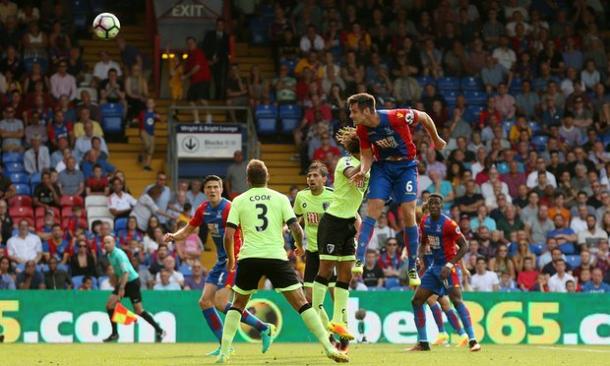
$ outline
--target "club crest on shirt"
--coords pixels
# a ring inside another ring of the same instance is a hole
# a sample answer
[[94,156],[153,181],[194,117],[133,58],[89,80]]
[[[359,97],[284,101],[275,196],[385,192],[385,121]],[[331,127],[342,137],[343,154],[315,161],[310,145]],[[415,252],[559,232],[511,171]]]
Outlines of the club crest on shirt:
[[334,244],[328,244],[326,245],[327,251],[330,255],[331,254],[334,252],[335,246]]
[[307,207],[307,203],[305,202],[303,202],[302,207],[302,208],[306,208]]

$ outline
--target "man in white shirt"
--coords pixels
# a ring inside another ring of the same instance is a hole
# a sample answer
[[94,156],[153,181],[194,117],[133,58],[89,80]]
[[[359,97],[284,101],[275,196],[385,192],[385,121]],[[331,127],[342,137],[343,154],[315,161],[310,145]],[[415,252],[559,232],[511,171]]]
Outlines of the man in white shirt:
[[608,239],[608,235],[606,231],[601,229],[597,224],[597,220],[595,215],[588,214],[586,220],[586,230],[578,232],[577,230],[578,243],[581,248],[581,253],[583,246],[589,247],[596,246],[603,239]]
[[181,291],[180,285],[174,282],[171,282],[171,275],[169,271],[164,268],[156,275],[159,277],[159,282],[155,284],[153,289],[157,291]]
[[543,158],[538,158],[536,162],[536,170],[531,172],[527,177],[526,186],[531,189],[532,189],[538,186],[538,174],[546,174],[548,184],[549,184],[555,188],[557,188],[557,184],[556,177],[550,172],[546,170],[546,164]]
[[318,34],[317,35],[316,29],[314,25],[309,25],[307,28],[306,34],[301,37],[300,44],[300,50],[307,54],[310,50],[320,51],[324,50],[325,43],[323,38]]
[[570,228],[575,231],[573,232],[579,233],[587,230],[587,223],[588,209],[586,205],[579,205],[578,208],[578,216],[573,217],[570,223]]
[[511,49],[509,47],[510,42],[508,36],[500,36],[500,46],[493,51],[492,56],[494,58],[507,70],[511,70],[513,65],[516,61],[516,56],[515,52]]
[[50,168],[51,164],[50,158],[49,151],[47,147],[41,144],[41,139],[40,135],[34,135],[31,141],[32,147],[25,152],[24,157],[24,168],[29,174],[38,173],[42,173],[43,170]]
[[128,193],[123,191],[124,186],[122,180],[116,176],[111,182],[112,186],[113,193],[109,196],[108,201],[108,208],[111,213],[115,218],[122,217],[127,217],[130,213],[137,203],[136,199]]
[[164,269],[168,273],[169,283],[177,284],[181,289],[184,284],[184,277],[181,272],[175,271],[175,259],[171,256],[167,256],[163,261],[163,269],[156,275],[155,280],[155,284],[161,284],[161,273]]
[[573,276],[566,272],[566,265],[564,259],[555,259],[555,266],[557,273],[550,277],[548,284],[549,290],[551,292],[560,292],[564,293],[567,292],[566,286],[566,282],[571,281],[575,281]]
[[396,234],[394,230],[390,227],[388,225],[387,215],[384,212],[377,221],[377,225],[374,229],[368,248],[376,250],[381,250],[380,246],[385,246],[386,241],[390,238],[395,238]]
[[487,263],[485,258],[479,257],[476,263],[476,272],[471,278],[471,286],[473,291],[482,292],[487,292],[498,291],[499,287],[499,281],[498,277],[496,273],[491,271],[487,271]]
[[50,77],[51,93],[56,100],[59,100],[62,95],[66,95],[72,102],[77,96],[77,90],[76,81],[75,77],[67,73],[67,61],[61,61],[58,66],[58,71]]
[[160,215],[169,218],[171,217],[166,212],[162,210],[155,204],[155,200],[158,199],[162,192],[163,187],[155,185],[142,194],[130,214],[130,216],[136,217],[138,228],[142,231],[147,231],[149,218],[153,215]]
[[117,76],[121,76],[122,74],[120,65],[116,62],[110,59],[109,54],[105,51],[101,51],[100,54],[101,60],[95,64],[93,74],[94,78],[99,82],[100,82],[108,78],[108,71],[111,69],[115,69],[117,72]]
[[42,245],[39,237],[29,232],[29,224],[27,220],[24,219],[19,222],[18,231],[19,229],[18,235],[10,238],[7,243],[8,257],[13,261],[20,264],[31,260],[38,263],[42,257]]

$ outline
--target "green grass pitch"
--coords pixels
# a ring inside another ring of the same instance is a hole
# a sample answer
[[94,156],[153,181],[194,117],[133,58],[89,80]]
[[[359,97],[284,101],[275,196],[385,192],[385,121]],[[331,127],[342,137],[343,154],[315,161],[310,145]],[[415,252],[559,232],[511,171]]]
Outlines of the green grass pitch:
[[[405,345],[352,345],[350,349],[351,365],[373,366],[377,365],[474,366],[526,366],[530,365],[541,366],[605,366],[610,365],[610,347],[582,346],[500,346],[483,345],[483,350],[479,353],[470,353],[466,348],[446,347],[434,347],[431,352],[419,353],[411,353],[404,351]],[[104,365],[114,366],[131,365],[145,366],[152,365],[184,366],[189,365],[209,365],[214,364],[215,359],[204,355],[215,348],[216,344],[72,344],[68,345],[54,344],[29,345],[24,344],[0,344],[0,364],[8,366],[51,365],[57,366]],[[266,355],[260,354],[260,345],[238,343],[235,348],[236,352],[229,361],[229,365],[258,366],[306,366],[331,365],[335,362],[323,357],[320,345],[309,343],[291,343],[274,344]]]

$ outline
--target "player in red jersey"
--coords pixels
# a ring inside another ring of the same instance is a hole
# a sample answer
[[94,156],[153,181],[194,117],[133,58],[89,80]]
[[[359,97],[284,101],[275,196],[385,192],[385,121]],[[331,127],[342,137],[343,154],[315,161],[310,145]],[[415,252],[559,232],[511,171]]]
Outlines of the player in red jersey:
[[380,216],[386,202],[390,197],[399,204],[404,217],[405,225],[403,232],[404,242],[408,249],[409,285],[414,286],[421,284],[416,269],[417,248],[419,242],[416,218],[417,174],[416,148],[409,128],[421,122],[437,150],[442,150],[447,143],[439,136],[433,121],[427,113],[412,109],[375,110],[375,97],[364,92],[349,97],[350,118],[354,121],[360,142],[361,156],[360,172],[351,178],[354,183],[361,184],[367,173],[371,170],[367,206],[367,218],[363,221],[358,238],[356,258],[361,264],[356,267],[361,271],[365,253],[377,220]]
[[462,299],[461,289],[456,267],[468,249],[468,244],[457,223],[447,216],[440,213],[443,206],[443,197],[437,194],[431,194],[428,203],[429,215],[424,215],[420,225],[422,245],[428,245],[432,251],[433,259],[432,265],[428,268],[422,279],[421,285],[413,296],[412,304],[415,315],[415,321],[418,333],[418,344],[410,350],[417,351],[425,351],[430,349],[426,331],[426,318],[423,304],[433,295],[443,295],[447,292],[451,301],[456,309],[469,339],[470,351],[475,352],[480,350],[481,348],[475,337],[469,312]]

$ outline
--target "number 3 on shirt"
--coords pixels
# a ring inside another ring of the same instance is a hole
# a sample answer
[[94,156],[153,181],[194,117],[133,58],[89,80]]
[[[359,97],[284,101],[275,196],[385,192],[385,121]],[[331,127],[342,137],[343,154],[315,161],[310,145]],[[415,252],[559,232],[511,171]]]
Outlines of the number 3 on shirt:
[[260,211],[257,216],[258,219],[262,221],[262,225],[258,226],[255,227],[256,231],[259,232],[266,230],[266,229],[268,225],[268,220],[266,216],[268,209],[266,205],[264,204],[256,204],[256,209]]

